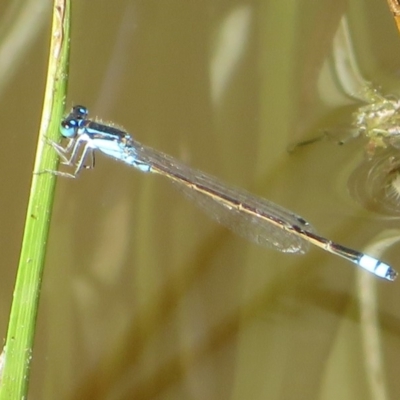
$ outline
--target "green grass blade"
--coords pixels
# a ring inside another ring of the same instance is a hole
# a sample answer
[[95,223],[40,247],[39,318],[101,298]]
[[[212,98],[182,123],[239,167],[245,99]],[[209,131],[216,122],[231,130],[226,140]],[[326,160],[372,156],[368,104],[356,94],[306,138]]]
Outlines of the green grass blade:
[[0,388],[0,400],[27,398],[30,367],[42,277],[48,237],[51,213],[54,198],[56,178],[53,174],[39,172],[49,170],[56,170],[58,163],[56,152],[46,142],[46,137],[52,140],[59,139],[59,123],[64,111],[67,81],[70,33],[70,2],[66,0],[54,0],[53,19],[48,69],[43,111],[38,141],[36,156],[21,252],[9,322],[6,342],[3,353]]

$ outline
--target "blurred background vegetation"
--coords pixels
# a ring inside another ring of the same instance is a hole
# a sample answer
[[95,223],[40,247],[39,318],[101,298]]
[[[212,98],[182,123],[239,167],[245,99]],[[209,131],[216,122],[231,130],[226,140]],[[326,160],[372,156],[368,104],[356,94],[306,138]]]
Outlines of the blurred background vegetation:
[[[208,219],[161,178],[144,175],[99,154],[95,170],[83,173],[77,180],[59,179],[40,309],[31,383],[30,399],[338,399],[396,398],[400,393],[399,368],[400,326],[397,316],[398,285],[374,280],[371,286],[362,286],[353,266],[313,247],[305,256],[286,255],[250,244]],[[355,166],[364,156],[364,141],[355,140],[340,148],[328,140],[288,153],[288,146],[350,120],[358,104],[345,99],[329,68],[333,41],[343,16],[347,19],[356,57],[363,76],[387,93],[399,93],[400,39],[385,0],[320,1],[178,1],[100,0],[73,4],[69,99],[66,105],[85,104],[92,115],[120,124],[139,140],[237,186],[248,189],[304,216],[325,236],[360,250],[382,233],[398,228],[398,218],[366,210],[349,195],[346,183]],[[22,233],[45,82],[51,15],[51,2],[39,0],[11,1],[0,2],[0,120],[2,124],[0,220],[1,231],[0,330],[5,335]],[[362,321],[362,299],[366,292],[376,308],[378,340],[373,347],[365,346],[368,327]],[[383,257],[398,270],[399,247],[393,246]]]

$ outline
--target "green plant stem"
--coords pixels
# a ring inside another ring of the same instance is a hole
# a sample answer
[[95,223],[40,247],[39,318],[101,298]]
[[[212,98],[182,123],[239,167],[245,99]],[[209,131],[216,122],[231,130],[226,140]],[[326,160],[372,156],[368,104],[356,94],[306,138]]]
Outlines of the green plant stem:
[[35,161],[20,258],[9,321],[6,343],[3,350],[0,390],[0,400],[27,398],[30,368],[42,277],[52,209],[56,180],[53,174],[40,172],[57,169],[58,161],[56,153],[47,143],[47,138],[56,141],[59,137],[59,123],[64,111],[68,71],[70,31],[70,2],[66,0],[55,0],[53,7],[53,18],[47,80],[45,93],[44,104]]

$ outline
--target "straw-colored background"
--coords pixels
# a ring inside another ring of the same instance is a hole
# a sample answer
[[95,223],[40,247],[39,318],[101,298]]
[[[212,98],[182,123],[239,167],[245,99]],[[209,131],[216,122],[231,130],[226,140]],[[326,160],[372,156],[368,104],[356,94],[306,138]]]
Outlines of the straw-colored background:
[[[379,339],[373,347],[364,346],[367,326],[360,322],[358,278],[352,265],[314,247],[305,256],[293,256],[258,247],[237,237],[202,214],[163,179],[145,175],[98,154],[95,170],[83,173],[77,180],[59,179],[32,366],[31,399],[370,399],[400,396],[398,373],[400,361],[399,285],[376,280]],[[338,120],[349,120],[354,107],[340,109],[321,100],[321,92],[328,93],[320,70],[331,54],[332,39],[342,16],[347,14],[359,64],[364,76],[389,92],[399,91],[400,41],[385,0],[316,1],[123,1],[74,1],[69,96],[67,104],[85,104],[92,115],[121,124],[140,141],[175,156],[196,167],[281,204],[308,219],[321,234],[360,250],[383,231],[398,228],[398,220],[364,210],[347,192],[346,181],[358,159],[362,158],[364,144],[359,140],[342,147],[325,141],[288,154],[287,145],[314,136],[321,128],[334,128]],[[1,1],[0,6],[0,115],[1,126],[0,169],[1,194],[0,199],[0,331],[5,335],[30,181],[45,80],[51,7],[49,1]],[[382,257],[399,269],[399,244]],[[373,299],[374,286],[362,289]]]

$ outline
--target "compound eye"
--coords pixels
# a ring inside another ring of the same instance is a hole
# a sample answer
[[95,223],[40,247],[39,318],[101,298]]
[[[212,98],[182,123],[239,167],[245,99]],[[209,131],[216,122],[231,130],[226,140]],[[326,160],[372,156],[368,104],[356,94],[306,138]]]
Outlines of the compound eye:
[[79,125],[78,121],[75,119],[66,119],[61,122],[60,127],[60,131],[63,137],[68,138],[72,138],[76,136]]
[[88,111],[86,107],[79,105],[72,107],[71,115],[78,119],[83,119],[87,118],[88,114]]

